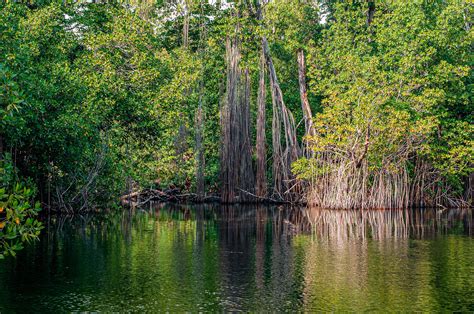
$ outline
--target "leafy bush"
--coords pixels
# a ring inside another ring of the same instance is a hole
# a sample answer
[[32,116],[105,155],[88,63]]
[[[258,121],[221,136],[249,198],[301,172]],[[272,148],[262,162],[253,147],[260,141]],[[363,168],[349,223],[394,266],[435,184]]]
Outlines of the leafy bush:
[[37,239],[42,228],[42,223],[35,218],[41,209],[38,201],[33,205],[33,200],[35,193],[35,189],[29,187],[25,184],[13,179],[15,176],[14,170],[10,158],[7,158],[0,162],[0,260],[9,255],[15,256],[17,250],[22,249],[25,242],[30,242]]

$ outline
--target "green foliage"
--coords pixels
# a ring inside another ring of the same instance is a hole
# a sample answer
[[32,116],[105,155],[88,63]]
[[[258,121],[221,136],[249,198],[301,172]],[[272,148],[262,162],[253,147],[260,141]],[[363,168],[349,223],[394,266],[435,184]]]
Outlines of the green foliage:
[[[308,96],[313,110],[317,135],[311,140],[314,153],[328,152],[353,164],[361,158],[373,172],[399,173],[402,168],[415,169],[418,162],[428,163],[439,179],[461,193],[465,178],[473,172],[472,81],[472,55],[471,6],[456,1],[412,3],[392,2],[377,2],[373,22],[367,25],[367,2],[309,1],[270,1],[263,6],[263,20],[257,20],[255,3],[233,3],[234,8],[199,1],[169,2],[162,1],[121,4],[82,3],[62,6],[58,1],[37,1],[33,4],[2,4],[0,8],[0,55],[6,56],[0,60],[0,140],[3,149],[13,152],[20,177],[31,177],[37,186],[42,200],[62,209],[83,209],[116,202],[118,196],[135,187],[178,185],[193,190],[196,170],[195,133],[195,115],[201,98],[204,113],[203,144],[206,162],[204,171],[208,190],[217,190],[219,185],[220,116],[219,109],[225,88],[225,36],[237,34],[241,43],[242,67],[249,67],[252,80],[251,111],[254,119],[262,34],[267,37],[286,105],[295,116],[300,138],[304,131],[299,91],[296,52],[301,49],[306,52],[310,87]],[[294,171],[308,181],[331,171],[331,166],[318,164],[315,160],[305,159],[294,165]],[[189,46],[183,46],[183,23],[189,19]],[[268,157],[271,153],[271,118],[267,118]],[[271,99],[267,91],[267,117],[271,117]],[[321,11],[327,15],[323,24]]]
[[23,248],[23,244],[38,239],[42,225],[35,217],[41,209],[39,202],[33,203],[33,198],[35,194],[35,190],[22,183],[15,179],[15,170],[12,164],[10,155],[4,160],[0,161],[0,260],[7,256],[15,256],[17,251]]
[[[71,7],[61,7],[57,5],[42,6],[32,10],[20,5],[8,5],[1,9],[0,19],[3,26],[1,52],[9,57],[0,64],[3,83],[1,87],[2,115],[2,136],[7,147],[15,148],[17,164],[23,175],[32,177],[38,182],[41,195],[51,195],[57,206],[79,207],[98,204],[114,199],[134,182],[147,186],[159,177],[162,185],[184,181],[194,173],[194,163],[191,130],[197,98],[194,88],[199,74],[200,62],[191,53],[180,48],[165,50],[156,35],[151,24],[123,7],[111,5],[86,5]],[[184,134],[179,134],[180,127],[185,129]]]
[[[323,96],[324,111],[315,118],[317,133],[311,140],[315,153],[329,152],[348,162],[354,162],[360,157],[367,161],[369,168],[375,171],[380,170],[397,173],[408,164],[420,158],[430,163],[439,173],[439,180],[454,181],[459,189],[463,179],[473,171],[472,136],[472,104],[469,91],[472,86],[472,58],[469,54],[472,32],[465,27],[468,5],[453,1],[444,4],[424,2],[425,3],[384,2],[378,3],[373,23],[368,26],[365,3],[356,1],[352,4],[342,3],[336,5],[332,22],[324,32],[322,40],[310,49],[310,82],[313,92]],[[303,164],[308,161],[301,161],[295,168],[303,178],[307,176]]]

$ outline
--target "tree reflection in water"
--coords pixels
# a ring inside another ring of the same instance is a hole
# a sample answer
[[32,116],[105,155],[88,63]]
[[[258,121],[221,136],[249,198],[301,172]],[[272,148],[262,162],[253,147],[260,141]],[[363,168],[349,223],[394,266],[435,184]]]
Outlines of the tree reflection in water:
[[56,312],[73,311],[204,311],[243,310],[247,311],[384,310],[398,311],[417,310],[469,310],[474,301],[474,257],[472,212],[468,210],[392,210],[388,211],[307,209],[282,206],[202,205],[151,204],[148,208],[111,212],[106,215],[50,216],[40,242],[23,250],[15,260],[5,261],[0,270],[0,311],[27,312],[34,303],[38,311]]
[[390,238],[405,239],[410,237],[420,239],[424,237],[431,237],[438,234],[459,233],[472,236],[473,228],[473,222],[472,211],[469,209],[449,209],[445,210],[425,209],[381,210],[332,210],[313,208],[309,208],[306,212],[308,221],[310,222],[314,235],[321,239],[330,239],[336,241],[341,241],[353,238],[362,239],[369,237],[376,240],[381,240]]
[[63,215],[50,217],[47,224],[49,228],[47,234],[51,237],[56,233],[61,232],[65,225],[72,227],[84,235],[88,228],[99,229],[104,235],[118,231],[124,238],[130,241],[132,226],[139,230],[147,227],[142,223],[151,219],[171,223],[179,221],[195,221],[198,238],[204,234],[203,230],[211,224],[218,224],[221,231],[220,236],[226,243],[238,245],[238,241],[253,236],[260,245],[269,236],[275,239],[286,238],[299,234],[311,234],[319,239],[330,239],[336,241],[354,238],[362,239],[369,238],[380,240],[391,238],[405,239],[410,237],[420,239],[437,235],[453,233],[472,236],[474,227],[472,209],[448,209],[444,210],[426,209],[380,210],[340,210],[278,206],[248,205],[190,205],[168,204],[152,204],[148,209],[135,209],[130,211],[112,212],[106,215],[85,215],[75,216]]

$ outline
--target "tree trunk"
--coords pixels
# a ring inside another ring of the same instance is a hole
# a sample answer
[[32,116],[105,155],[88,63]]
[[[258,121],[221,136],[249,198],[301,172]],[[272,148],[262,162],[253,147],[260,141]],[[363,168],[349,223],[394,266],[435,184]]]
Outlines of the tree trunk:
[[221,168],[221,177],[222,189],[221,194],[222,202],[229,203],[236,201],[236,190],[238,185],[239,163],[238,155],[240,139],[238,131],[237,118],[237,112],[240,77],[240,71],[238,66],[240,59],[240,52],[238,48],[238,42],[236,38],[227,37],[226,42],[227,76],[226,93],[221,115],[222,141]]
[[248,192],[252,192],[254,188],[254,178],[251,154],[250,127],[250,80],[248,70],[246,70],[242,79],[241,71],[239,67],[240,57],[241,59],[239,42],[236,37],[231,40],[228,36],[226,43],[227,76],[226,93],[221,111],[222,149],[221,150],[221,181],[222,187],[221,194],[222,202],[227,203],[231,203],[237,201],[248,201],[250,196]]
[[187,1],[185,1],[184,6],[184,13],[183,30],[183,46],[184,48],[188,48],[189,46],[189,7],[187,3]]
[[[296,136],[296,130],[294,118],[292,114],[284,104],[283,96],[272,60],[267,40],[263,37],[263,44],[264,52],[269,72],[273,110],[272,132],[273,152],[273,169],[274,193],[281,199],[289,201],[294,201],[297,195],[291,191],[293,187],[295,179],[291,172],[291,164],[299,158],[299,148]],[[281,133],[283,125],[284,147],[282,146]]]
[[203,82],[201,79],[200,87],[200,91],[198,108],[196,116],[196,150],[197,154],[196,183],[196,193],[200,201],[204,196],[205,192],[204,175],[205,159],[202,140],[203,134],[203,127],[204,123],[203,112]]
[[367,20],[366,22],[368,26],[370,26],[373,20],[376,6],[375,5],[375,1],[371,0],[369,0],[367,1],[368,7],[367,16]]
[[[180,170],[185,163],[186,156],[185,155],[188,149],[188,143],[187,141],[189,133],[188,127],[186,125],[186,111],[184,108],[179,114],[179,118],[180,124],[178,129],[178,133],[176,139],[175,144],[177,159],[177,165]],[[183,48],[188,48],[189,17],[189,7],[187,1],[184,1],[184,15],[182,40]],[[183,92],[185,101],[183,103],[183,107],[186,107],[187,105],[187,100],[192,92],[191,88],[186,88]],[[186,181],[188,178],[186,175]]]
[[239,129],[240,137],[240,153],[235,157],[238,159],[240,155],[240,160],[239,195],[239,199],[243,201],[251,200],[250,195],[242,191],[254,193],[255,183],[252,164],[252,148],[250,134],[250,77],[248,68],[246,68],[241,87],[240,103],[241,103],[239,115],[240,119]]
[[[299,49],[297,54],[298,64],[299,82],[300,96],[302,108],[303,116],[305,124],[305,136],[312,136],[316,134],[313,127],[312,118],[312,113],[307,94],[306,82],[305,71],[305,59],[303,49]],[[308,154],[308,150],[306,147],[306,154]]]
[[265,145],[266,141],[265,128],[265,117],[266,111],[265,100],[266,96],[265,83],[265,58],[262,46],[262,50],[260,64],[260,77],[259,82],[258,97],[257,101],[258,105],[257,119],[256,142],[256,195],[260,197],[266,197],[267,192],[266,169],[266,152]]

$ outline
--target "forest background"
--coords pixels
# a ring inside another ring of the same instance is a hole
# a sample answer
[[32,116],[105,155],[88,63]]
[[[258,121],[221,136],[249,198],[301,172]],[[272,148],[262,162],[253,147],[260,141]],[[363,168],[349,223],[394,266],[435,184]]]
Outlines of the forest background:
[[40,200],[43,208],[73,212],[114,206],[121,195],[147,188],[161,189],[174,188],[203,197],[210,194],[218,195],[227,202],[267,199],[287,201],[301,201],[320,206],[340,208],[427,206],[470,206],[473,198],[473,36],[472,26],[473,6],[469,1],[333,1],[329,0],[219,1],[137,1],[84,3],[44,0],[0,4],[0,141],[1,167],[0,212],[5,244],[7,234],[23,234],[34,237],[40,227],[33,217],[41,205],[33,206],[32,200]]

